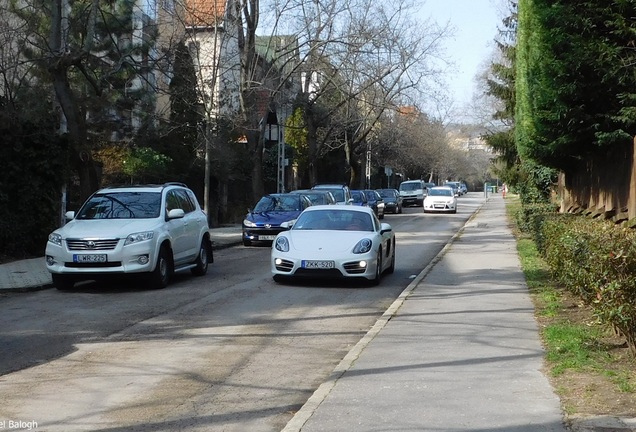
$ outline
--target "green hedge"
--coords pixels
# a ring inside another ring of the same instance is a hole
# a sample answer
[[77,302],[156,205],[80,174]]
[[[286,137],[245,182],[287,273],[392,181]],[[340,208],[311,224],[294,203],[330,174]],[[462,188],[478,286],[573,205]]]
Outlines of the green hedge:
[[542,247],[538,248],[551,268],[555,280],[571,292],[577,295],[587,304],[593,307],[596,315],[601,321],[611,325],[625,336],[632,350],[636,351],[636,232],[608,221],[594,219],[578,215],[542,214],[538,237]]

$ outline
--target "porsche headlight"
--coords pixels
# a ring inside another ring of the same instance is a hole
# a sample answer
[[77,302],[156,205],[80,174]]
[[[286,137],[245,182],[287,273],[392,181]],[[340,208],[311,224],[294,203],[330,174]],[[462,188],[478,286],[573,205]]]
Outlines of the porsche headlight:
[[288,252],[289,250],[289,242],[287,238],[283,236],[280,236],[276,238],[275,243],[274,245],[276,250],[283,252]]
[[373,243],[371,239],[365,238],[364,238],[357,243],[352,252],[355,254],[363,254],[368,252],[371,250]]

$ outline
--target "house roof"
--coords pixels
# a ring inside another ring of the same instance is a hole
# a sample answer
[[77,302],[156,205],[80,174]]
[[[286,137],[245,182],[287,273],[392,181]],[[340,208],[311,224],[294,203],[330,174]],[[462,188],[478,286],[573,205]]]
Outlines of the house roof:
[[187,27],[208,27],[215,26],[221,23],[226,11],[227,0],[185,0],[185,22]]

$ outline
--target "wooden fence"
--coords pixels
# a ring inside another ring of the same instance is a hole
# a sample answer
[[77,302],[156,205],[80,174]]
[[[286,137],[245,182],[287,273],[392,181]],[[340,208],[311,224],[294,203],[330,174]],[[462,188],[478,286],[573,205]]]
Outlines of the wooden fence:
[[556,194],[560,204],[560,212],[580,213],[612,220],[617,223],[625,223],[632,227],[636,226],[636,139],[632,143],[622,146],[616,146],[588,160],[582,162],[573,173],[560,173]]

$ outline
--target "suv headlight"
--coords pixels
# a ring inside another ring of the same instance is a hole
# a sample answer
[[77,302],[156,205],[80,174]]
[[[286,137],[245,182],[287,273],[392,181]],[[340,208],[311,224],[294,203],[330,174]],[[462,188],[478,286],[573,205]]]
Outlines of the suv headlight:
[[243,222],[243,225],[246,227],[255,227],[257,226],[256,223],[253,222],[247,219],[246,218]]
[[364,238],[357,243],[352,252],[355,254],[361,254],[369,252],[371,250],[373,243],[371,239],[365,238]]
[[150,240],[154,237],[154,232],[152,231],[147,231],[145,232],[134,233],[129,235],[128,235],[125,241],[124,246],[144,241]]
[[48,237],[48,241],[59,246],[63,245],[62,244],[62,237],[60,234],[56,233],[50,233]]

